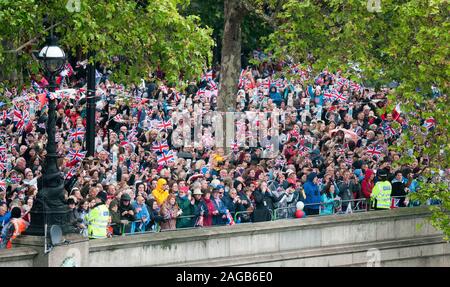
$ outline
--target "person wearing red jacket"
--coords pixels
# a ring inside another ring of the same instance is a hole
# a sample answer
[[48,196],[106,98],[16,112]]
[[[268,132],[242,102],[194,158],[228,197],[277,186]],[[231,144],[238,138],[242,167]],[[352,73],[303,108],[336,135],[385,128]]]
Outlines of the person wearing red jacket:
[[363,179],[361,188],[363,194],[366,199],[369,199],[371,195],[373,187],[374,187],[374,179],[375,175],[372,169],[367,169],[365,175],[364,179]]
[[203,199],[203,200],[208,210],[207,215],[208,216],[204,216],[203,222],[203,226],[212,226],[212,223],[213,215],[216,215],[218,212],[215,207],[214,204],[211,199],[211,192],[209,189],[205,191]]

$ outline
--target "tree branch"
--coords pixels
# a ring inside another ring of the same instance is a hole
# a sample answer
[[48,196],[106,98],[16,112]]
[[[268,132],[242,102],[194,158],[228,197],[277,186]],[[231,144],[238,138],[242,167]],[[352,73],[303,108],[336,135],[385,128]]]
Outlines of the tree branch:
[[277,27],[275,19],[270,16],[265,14],[264,12],[255,7],[247,0],[242,0],[241,3],[242,8],[243,8],[249,12],[253,12],[255,14],[260,18],[269,24],[272,28],[276,28]]
[[[43,34],[37,34],[39,35],[31,39],[25,43],[20,46],[16,49],[4,51],[6,53],[17,53],[26,47],[39,39],[42,35]],[[54,28],[55,27],[60,25],[63,21],[61,21],[57,23],[52,25],[44,30],[43,33],[44,33]]]

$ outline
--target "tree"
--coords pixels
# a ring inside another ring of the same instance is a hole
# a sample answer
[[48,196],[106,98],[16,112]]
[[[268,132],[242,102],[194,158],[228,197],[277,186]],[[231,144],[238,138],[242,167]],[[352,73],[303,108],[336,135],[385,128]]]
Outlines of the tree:
[[[86,56],[89,50],[96,52],[95,61],[105,63],[115,68],[113,79],[120,81],[135,81],[147,76],[149,71],[163,70],[168,81],[178,83],[181,73],[187,78],[194,78],[200,74],[205,63],[211,59],[211,48],[214,44],[211,38],[211,29],[199,27],[199,18],[195,16],[181,16],[179,10],[188,5],[190,1],[182,0],[132,1],[128,0],[106,1],[80,0],[79,10],[67,9],[65,1],[52,1],[18,0],[0,0],[0,26],[7,27],[0,32],[0,40],[4,43],[0,49],[0,62],[10,63],[14,57],[20,57],[25,63],[29,62],[33,64],[31,53],[24,53],[24,47],[31,47],[36,50],[43,46],[45,37],[49,32],[48,26],[53,25],[55,33],[59,36],[61,45],[66,51],[75,54],[79,49]],[[125,59],[125,64],[112,61],[115,56]]]
[[[448,1],[442,0],[382,0],[379,13],[368,8],[366,0],[302,0],[288,0],[283,3],[282,8],[275,16],[278,26],[275,32],[265,39],[269,50],[274,52],[272,57],[283,60],[291,57],[296,61],[304,63],[308,62],[308,54],[312,53],[315,61],[310,64],[316,72],[326,68],[333,70],[342,69],[348,77],[355,73],[347,67],[351,64],[359,64],[365,81],[385,84],[394,80],[400,84],[391,95],[388,109],[392,110],[396,103],[401,103],[402,111],[406,113],[409,121],[409,127],[403,135],[398,146],[393,148],[402,153],[402,162],[406,163],[427,158],[427,164],[421,162],[423,169],[420,178],[420,191],[412,196],[424,202],[430,199],[442,201],[441,205],[432,207],[431,224],[444,231],[448,240],[450,236],[450,198],[448,178],[450,156],[448,107],[450,103],[448,96],[449,53],[448,49],[449,43]],[[429,131],[423,126],[424,120],[431,118],[436,121],[435,127]],[[437,174],[447,171],[447,182],[437,180]],[[435,87],[433,97],[431,86]]]

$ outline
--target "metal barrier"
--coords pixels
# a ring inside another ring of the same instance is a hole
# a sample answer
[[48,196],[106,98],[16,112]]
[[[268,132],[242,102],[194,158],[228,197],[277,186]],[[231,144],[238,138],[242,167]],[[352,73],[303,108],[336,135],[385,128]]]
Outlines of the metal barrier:
[[401,208],[408,207],[409,205],[409,200],[408,195],[403,195],[405,196],[391,196],[391,204],[390,208],[392,209],[397,208]]
[[[272,219],[273,221],[281,219],[293,218],[296,210],[296,206],[291,206],[287,207],[277,208],[273,211],[273,213]],[[292,214],[290,214],[290,210],[293,210]],[[290,216],[291,215],[293,216]]]
[[[365,198],[359,198],[361,199],[341,200],[337,200],[340,204],[340,209],[336,211],[336,214],[357,213],[358,212],[367,212],[370,205],[368,202],[369,200]],[[343,208],[344,203],[348,203],[345,208]]]
[[[234,220],[236,224],[245,223],[253,222],[252,221],[251,215],[252,215],[254,211],[239,211],[235,213]],[[248,215],[249,220],[247,221],[242,222],[242,220],[238,220],[240,215]]]
[[[304,208],[320,205],[318,214],[309,214],[306,216],[310,217],[330,215],[336,215],[349,213],[366,212],[370,211],[372,199],[360,198],[361,199],[342,200],[338,199],[333,202],[325,203],[326,202],[304,204]],[[290,206],[275,209],[275,210],[268,209],[270,216],[270,221],[274,221],[280,219],[295,218],[296,206]],[[236,224],[245,223],[249,223],[253,222],[251,215],[253,214],[254,210],[252,211],[239,211],[234,214],[234,219]],[[141,234],[169,231],[174,231],[172,230],[161,230],[160,225],[156,222],[154,230],[142,230],[138,232]],[[397,208],[400,207],[395,205],[403,199],[408,199],[408,195],[403,196],[395,196],[391,197],[392,208]],[[321,212],[323,206],[329,205],[327,204],[333,204],[333,213],[331,214]],[[131,232],[125,233],[126,224],[122,224],[122,230],[121,234],[122,236],[135,234],[134,230]],[[248,222],[239,222],[239,217],[246,214],[251,218]],[[189,218],[194,219],[197,215],[191,215],[187,216],[181,216],[175,219]],[[198,228],[194,226],[195,222],[193,222],[193,227],[177,228],[175,230],[193,229]],[[217,225],[207,226],[207,228],[225,226],[229,224],[221,224]],[[404,207],[414,207],[409,200],[408,202]],[[130,223],[135,224],[143,221],[138,220]],[[348,207],[346,209],[342,209],[343,205]],[[113,223],[108,225],[109,226],[117,225]]]

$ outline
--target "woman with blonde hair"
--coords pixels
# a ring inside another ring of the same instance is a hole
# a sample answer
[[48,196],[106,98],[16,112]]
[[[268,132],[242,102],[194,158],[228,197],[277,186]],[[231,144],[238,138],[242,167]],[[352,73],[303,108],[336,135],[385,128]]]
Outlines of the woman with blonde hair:
[[161,215],[163,216],[164,220],[161,224],[161,230],[172,230],[176,229],[176,218],[180,216],[182,212],[178,206],[175,195],[171,194],[167,197],[167,199],[164,203],[161,210]]

